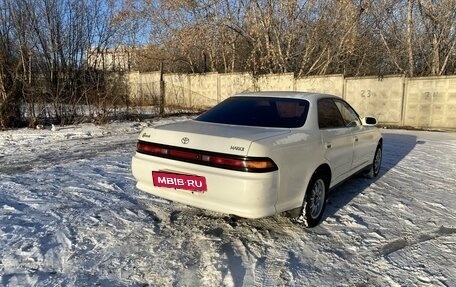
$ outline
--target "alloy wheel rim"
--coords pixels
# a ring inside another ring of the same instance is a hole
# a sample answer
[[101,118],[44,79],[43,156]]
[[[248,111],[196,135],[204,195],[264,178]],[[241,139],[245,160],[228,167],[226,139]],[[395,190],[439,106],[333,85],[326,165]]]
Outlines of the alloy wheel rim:
[[382,153],[381,149],[378,149],[375,157],[374,164],[374,173],[377,174],[379,173],[381,162],[382,157]]
[[314,184],[311,191],[310,206],[309,205],[310,211],[310,216],[314,219],[318,218],[323,208],[324,201],[325,195],[325,185],[323,180],[322,179],[318,179]]

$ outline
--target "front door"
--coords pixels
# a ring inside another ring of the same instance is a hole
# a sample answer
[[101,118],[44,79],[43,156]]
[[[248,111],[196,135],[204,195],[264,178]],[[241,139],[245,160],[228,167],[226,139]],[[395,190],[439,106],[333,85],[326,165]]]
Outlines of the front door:
[[335,103],[340,112],[345,124],[350,130],[353,136],[354,144],[353,159],[352,168],[351,166],[352,172],[358,171],[361,167],[365,166],[371,162],[373,157],[373,148],[375,151],[375,147],[372,146],[373,138],[374,134],[371,132],[371,128],[363,126],[360,119],[358,115],[355,111],[349,104],[344,101],[340,100],[335,100]]

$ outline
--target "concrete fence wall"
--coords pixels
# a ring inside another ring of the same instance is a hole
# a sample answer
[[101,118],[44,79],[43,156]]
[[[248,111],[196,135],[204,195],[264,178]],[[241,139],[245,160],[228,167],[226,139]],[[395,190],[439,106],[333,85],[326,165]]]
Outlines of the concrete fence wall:
[[380,78],[376,77],[350,78],[345,79],[344,98],[362,115],[374,115],[381,123],[386,124],[401,125],[402,118],[403,98],[404,87],[403,86],[403,77],[396,77],[393,76]]
[[405,91],[403,115],[404,121],[404,125],[421,127],[438,128],[445,128],[456,129],[456,75],[449,77],[434,77],[406,79],[405,84]]
[[[190,107],[210,107],[236,93],[248,91],[265,91],[269,90],[292,91],[304,91],[326,93],[336,95],[345,99],[363,116],[371,115],[377,117],[380,123],[401,126],[411,126],[419,128],[456,129],[456,76],[416,78],[406,78],[402,76],[368,77],[361,77],[345,78],[341,75],[336,75],[300,78],[294,78],[293,74],[274,74],[255,77],[247,73],[222,74],[214,73],[205,74],[164,74],[166,104]],[[147,73],[132,72],[128,76],[131,98],[139,100],[158,101],[160,77],[159,72]]]

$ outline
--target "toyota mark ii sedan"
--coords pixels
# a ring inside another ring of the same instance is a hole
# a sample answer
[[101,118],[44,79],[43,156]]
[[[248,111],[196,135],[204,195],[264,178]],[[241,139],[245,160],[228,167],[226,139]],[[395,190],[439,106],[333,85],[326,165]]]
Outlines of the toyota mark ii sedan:
[[261,218],[286,211],[306,226],[313,227],[321,221],[328,193],[330,189],[353,175],[363,172],[371,177],[378,176],[382,157],[382,137],[376,126],[377,120],[372,117],[360,118],[354,109],[341,98],[324,94],[297,92],[257,92],[237,94],[225,100],[193,120],[173,123],[151,128],[146,128],[140,133],[136,152],[132,160],[132,172],[137,182],[137,188],[153,195],[195,207],[247,218]]

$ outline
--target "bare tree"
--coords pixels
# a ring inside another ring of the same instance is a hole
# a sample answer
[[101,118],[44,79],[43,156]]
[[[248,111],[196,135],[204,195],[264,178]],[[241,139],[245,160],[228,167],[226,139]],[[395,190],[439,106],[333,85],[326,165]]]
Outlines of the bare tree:
[[114,1],[106,0],[84,1],[68,0],[1,0],[0,4],[2,16],[1,24],[2,54],[1,84],[2,98],[11,98],[14,93],[14,101],[20,106],[27,106],[27,116],[30,126],[34,126],[37,120],[36,105],[46,106],[51,104],[55,119],[62,124],[75,119],[77,107],[83,104],[106,102],[113,99],[112,95],[106,95],[108,78],[105,71],[100,71],[88,65],[93,49],[102,50],[113,45],[114,33],[117,28],[112,20],[118,9]]
[[[421,45],[421,56],[425,59],[427,68],[428,68],[431,75],[440,75],[444,74],[447,68],[450,58],[455,58],[456,32],[456,0],[445,0],[439,1],[423,0],[419,0],[418,3],[420,14],[422,18],[422,25],[417,27],[417,33],[422,33],[424,40]],[[425,55],[427,54],[431,55],[428,57]]]
[[21,101],[21,88],[20,81],[15,80],[20,76],[21,65],[20,57],[16,50],[18,46],[14,36],[14,32],[11,24],[8,20],[11,15],[7,3],[0,1],[0,128],[12,127],[20,125],[21,117],[20,107]]

